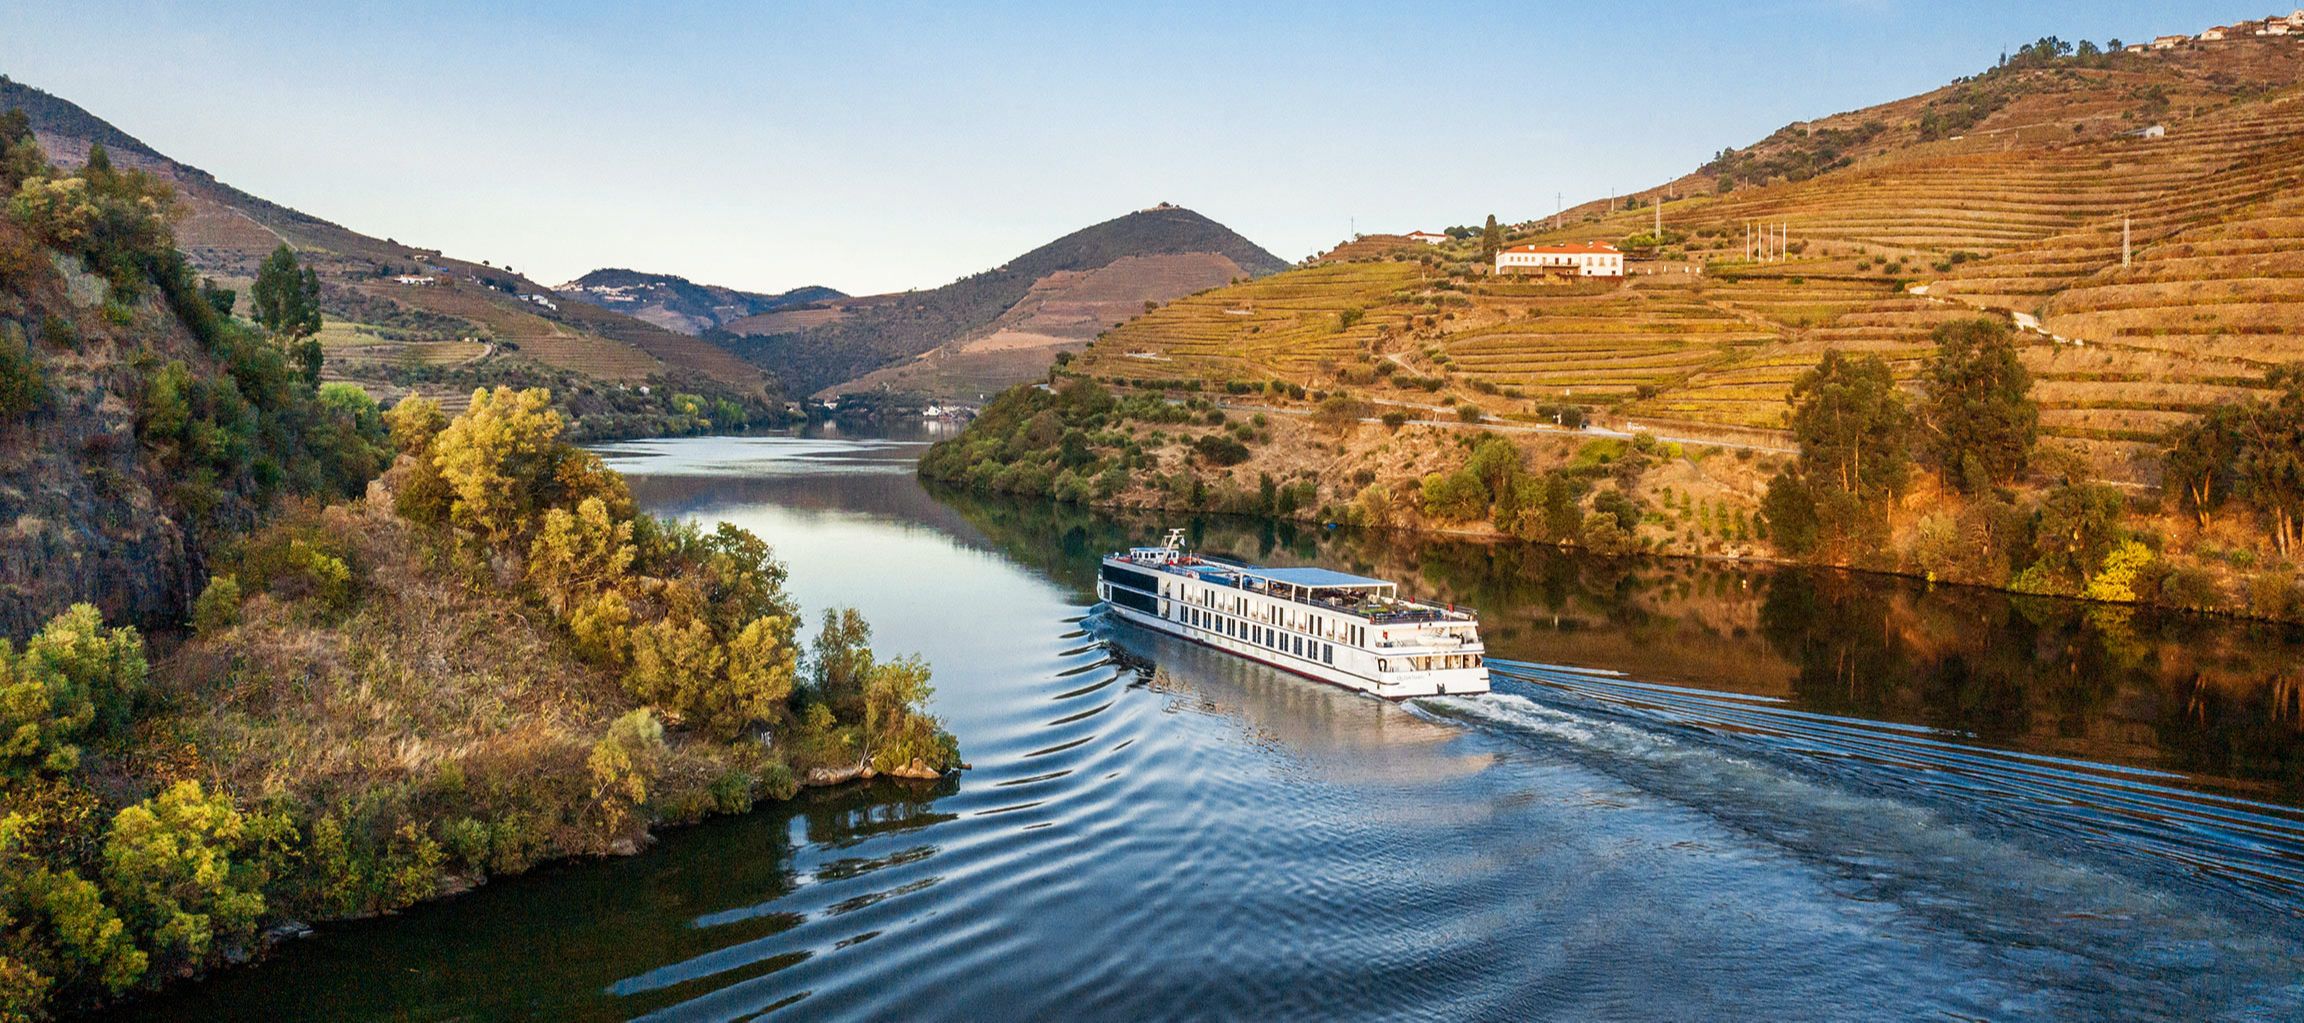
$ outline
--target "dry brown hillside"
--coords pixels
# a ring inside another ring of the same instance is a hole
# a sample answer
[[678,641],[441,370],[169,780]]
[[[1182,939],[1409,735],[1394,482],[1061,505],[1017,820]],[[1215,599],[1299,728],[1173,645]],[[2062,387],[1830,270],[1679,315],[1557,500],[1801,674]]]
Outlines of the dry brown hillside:
[[[67,166],[83,163],[92,144],[102,143],[115,164],[152,171],[177,187],[184,218],[175,225],[179,245],[198,270],[244,293],[262,259],[284,242],[321,275],[326,322],[322,334],[330,379],[351,380],[384,397],[416,388],[459,408],[474,380],[494,372],[563,372],[612,387],[662,378],[697,386],[708,381],[737,393],[758,393],[772,382],[767,374],[711,344],[584,303],[561,300],[550,290],[508,268],[454,258],[433,250],[369,236],[240,191],[200,170],[172,159],[63,99],[0,77],[0,107],[22,107],[31,117],[37,138],[54,159]],[[420,285],[398,283],[405,274],[434,282]]]

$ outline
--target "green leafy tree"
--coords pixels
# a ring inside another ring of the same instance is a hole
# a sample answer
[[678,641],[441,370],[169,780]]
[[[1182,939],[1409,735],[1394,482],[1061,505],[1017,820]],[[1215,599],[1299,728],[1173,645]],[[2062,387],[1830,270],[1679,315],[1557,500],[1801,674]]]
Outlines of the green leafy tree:
[[2304,545],[2304,365],[2280,366],[2267,375],[2266,383],[2278,391],[2280,397],[2269,403],[2258,403],[2242,421],[2238,454],[2234,468],[2236,493],[2263,513],[2279,551],[2286,556]]
[[1491,262],[1503,247],[1503,232],[1495,216],[1491,213],[1486,219],[1480,235],[1480,258]]
[[1908,443],[1912,420],[1887,364],[1877,356],[1849,357],[1837,350],[1827,351],[1820,364],[1797,379],[1787,399],[1791,404],[1790,424],[1801,451],[1795,465],[1774,477],[1762,505],[1777,545],[1790,553],[1805,553],[1823,545],[1837,545],[1861,539],[1884,541],[1887,504],[1904,489],[1910,470]]
[[916,764],[935,770],[944,770],[957,762],[957,751],[952,739],[937,720],[922,709],[933,694],[928,665],[918,657],[905,657],[874,664],[866,681],[864,731],[866,762],[877,770],[890,771]]
[[250,291],[252,317],[296,357],[309,386],[318,387],[323,354],[315,336],[322,326],[318,277],[312,268],[300,265],[293,251],[284,243],[263,261]]
[[1461,522],[1483,518],[1487,515],[1490,503],[1487,491],[1475,474],[1460,470],[1449,473],[1434,473],[1426,476],[1422,483],[1423,514],[1439,520]]
[[1937,351],[1922,373],[1922,416],[1932,460],[1949,484],[1964,492],[1975,493],[2016,479],[2027,467],[2037,438],[2039,409],[2030,395],[2031,377],[2019,361],[2009,328],[1997,318],[1978,317],[1941,324],[1934,333]]
[[2266,374],[2266,383],[2277,395],[2271,400],[2218,406],[2194,422],[2173,431],[2164,462],[2168,485],[2204,526],[2214,511],[2235,498],[2258,510],[2279,551],[2285,556],[2304,545],[2304,367],[2283,365]]
[[812,645],[809,666],[809,683],[813,697],[831,708],[837,717],[846,720],[858,720],[863,715],[865,688],[873,663],[870,625],[854,608],[828,608],[824,613],[821,627]]

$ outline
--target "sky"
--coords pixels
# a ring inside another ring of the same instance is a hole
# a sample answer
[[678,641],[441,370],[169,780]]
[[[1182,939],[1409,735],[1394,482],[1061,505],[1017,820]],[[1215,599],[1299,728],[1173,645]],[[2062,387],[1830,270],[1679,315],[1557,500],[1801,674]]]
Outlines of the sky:
[[1191,207],[1293,261],[1361,232],[1434,230],[1495,214],[1508,221],[1663,182],[1788,123],[1912,95],[1990,66],[2001,54],[2038,37],[2132,41],[2268,13],[2266,3],[1823,0],[1743,4],[1513,2],[1000,4],[792,3],[153,2],[0,0],[0,72],[73,101],[163,152],[240,188],[366,233],[503,265],[550,285],[607,265],[767,292],[820,283],[858,294],[936,286],[995,265],[1072,230],[1163,201]]

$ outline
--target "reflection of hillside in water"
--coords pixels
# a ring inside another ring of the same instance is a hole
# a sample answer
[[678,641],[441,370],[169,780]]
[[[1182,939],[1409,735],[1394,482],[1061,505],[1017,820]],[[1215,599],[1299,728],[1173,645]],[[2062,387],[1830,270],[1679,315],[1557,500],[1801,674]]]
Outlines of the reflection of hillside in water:
[[1280,565],[1315,563],[1399,581],[1410,594],[1476,607],[1496,656],[1609,669],[1656,681],[1785,698],[1804,710],[1936,727],[2006,748],[2182,771],[2215,785],[2304,801],[2304,639],[2295,628],[1956,588],[1854,573],[1672,560],[1609,560],[1527,545],[1495,545],[1205,517],[1111,512],[940,491],[935,495],[1008,558],[1033,566],[1091,600],[1096,555],[1153,538],[1166,526],[1185,521],[1193,550]]

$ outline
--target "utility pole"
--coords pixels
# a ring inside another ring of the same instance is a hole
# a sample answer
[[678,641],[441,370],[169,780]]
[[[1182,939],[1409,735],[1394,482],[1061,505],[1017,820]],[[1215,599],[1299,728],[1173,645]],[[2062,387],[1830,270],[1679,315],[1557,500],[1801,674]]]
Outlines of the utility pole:
[[1662,243],[1661,212],[1661,203],[1658,203],[1654,209],[1655,218],[1654,223],[1653,235],[1660,247]]
[[2129,267],[2132,263],[2131,232],[2131,218],[2125,214],[2123,218],[2122,243],[2122,267]]
[[1553,227],[1556,232],[1561,226],[1561,217],[1564,212],[1564,193],[1556,192],[1556,210]]

